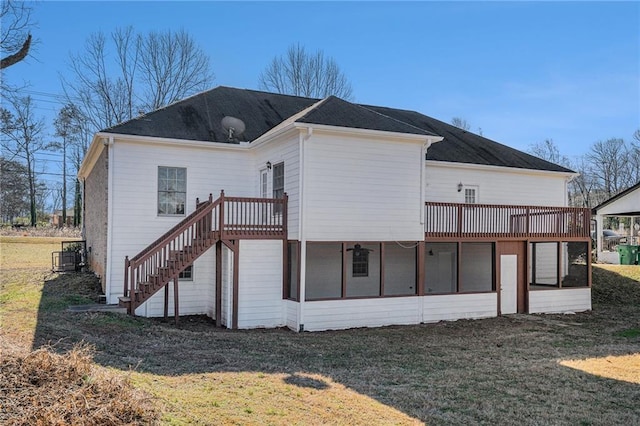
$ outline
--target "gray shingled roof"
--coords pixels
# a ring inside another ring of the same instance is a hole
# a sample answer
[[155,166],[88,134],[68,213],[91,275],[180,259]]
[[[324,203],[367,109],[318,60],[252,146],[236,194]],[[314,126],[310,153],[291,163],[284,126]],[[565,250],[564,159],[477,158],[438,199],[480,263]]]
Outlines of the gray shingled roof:
[[428,160],[510,167],[539,170],[546,170],[564,172],[572,172],[571,170],[507,146],[473,133],[461,129],[452,125],[416,112],[382,107],[367,106],[371,109],[444,137],[444,140],[433,145],[429,149],[427,155]]
[[[252,141],[290,117],[317,103],[320,99],[315,99],[221,86],[104,130],[102,132],[189,140],[229,142],[228,136],[221,126],[221,119],[226,116],[237,117],[244,121],[246,128],[242,140]],[[573,171],[416,112],[375,106],[357,105],[334,97],[330,97],[297,119],[296,122],[414,134],[443,136],[444,140],[433,145],[428,150],[427,159],[431,160],[563,172]]]

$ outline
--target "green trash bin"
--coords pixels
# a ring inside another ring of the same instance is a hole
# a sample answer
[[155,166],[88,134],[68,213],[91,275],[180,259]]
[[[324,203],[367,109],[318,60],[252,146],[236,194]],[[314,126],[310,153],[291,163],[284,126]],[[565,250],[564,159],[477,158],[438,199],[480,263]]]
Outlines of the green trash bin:
[[618,245],[617,248],[619,255],[621,265],[633,265],[638,263],[638,255],[640,246],[634,245]]

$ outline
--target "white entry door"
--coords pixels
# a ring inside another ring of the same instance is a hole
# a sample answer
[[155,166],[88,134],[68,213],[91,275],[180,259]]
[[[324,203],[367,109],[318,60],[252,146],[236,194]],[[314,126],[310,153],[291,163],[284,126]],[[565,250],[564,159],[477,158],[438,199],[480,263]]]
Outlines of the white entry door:
[[500,296],[501,314],[513,314],[517,312],[517,292],[518,270],[517,266],[518,255],[500,255]]

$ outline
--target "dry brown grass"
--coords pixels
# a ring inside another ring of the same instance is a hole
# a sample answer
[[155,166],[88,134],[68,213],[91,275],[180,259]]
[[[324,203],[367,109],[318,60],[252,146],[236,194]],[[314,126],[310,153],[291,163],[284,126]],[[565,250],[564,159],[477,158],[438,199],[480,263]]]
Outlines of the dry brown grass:
[[560,362],[562,365],[586,372],[592,374],[607,378],[626,381],[631,383],[640,384],[640,353],[635,354],[618,356],[611,356],[596,358],[591,358],[583,360],[568,360]]
[[95,425],[150,424],[157,423],[158,414],[153,410],[148,397],[142,392],[132,387],[123,375],[111,373],[93,364],[90,347],[80,345],[63,355],[56,354],[48,348],[41,348],[21,357],[15,354],[4,354],[0,363],[0,423],[8,425]]
[[[10,327],[0,327],[0,347],[37,349],[54,342],[56,351],[64,353],[83,340],[95,346],[94,362],[129,376],[132,383],[153,396],[163,424],[406,424],[421,422],[429,424],[640,424],[640,388],[634,378],[635,361],[640,351],[640,303],[636,291],[640,284],[633,271],[622,267],[594,268],[594,311],[572,315],[518,315],[482,320],[317,333],[295,333],[285,330],[259,330],[237,331],[217,329],[204,317],[182,318],[180,324],[104,313],[71,313],[63,306],[88,296],[95,281],[83,274],[54,275],[44,282],[42,269],[2,271],[5,284],[0,295],[0,320]],[[606,361],[601,370],[577,367],[596,359]],[[33,245],[25,245],[22,249],[32,252]],[[619,373],[607,375],[615,368]]]

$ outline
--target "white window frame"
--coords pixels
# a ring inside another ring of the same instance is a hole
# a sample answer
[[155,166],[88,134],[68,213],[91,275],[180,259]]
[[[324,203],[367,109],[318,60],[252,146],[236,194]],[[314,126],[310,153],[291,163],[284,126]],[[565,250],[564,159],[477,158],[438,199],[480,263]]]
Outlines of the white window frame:
[[[187,167],[167,166],[158,166],[157,171],[157,177],[156,182],[157,186],[156,191],[156,195],[157,199],[156,204],[156,209],[157,215],[163,217],[170,216],[186,216],[186,205],[187,183],[188,176],[187,175]],[[175,192],[184,194],[184,200],[182,208],[182,213],[162,213],[160,210],[160,193],[168,191],[162,191],[160,185],[160,173],[161,169],[180,169],[184,170],[184,191],[173,191]]]
[[184,271],[180,273],[178,279],[179,277],[179,281],[185,281],[189,282],[194,281],[194,273],[195,269],[193,264],[186,268],[185,267],[185,271],[189,268],[191,268],[191,272],[190,277],[181,277],[180,274],[181,276],[184,272]]
[[269,175],[268,170],[269,169],[265,168],[260,170],[259,175],[259,193],[261,198],[269,198]]
[[[284,161],[274,164],[272,172],[272,198],[281,198],[285,191],[285,180],[286,174],[285,165]],[[276,182],[275,184],[276,176],[276,168],[282,167],[282,188],[276,188]],[[276,191],[281,189],[283,193],[277,196]]]
[[[476,185],[465,185],[463,190],[462,192],[464,199],[464,203],[467,204],[478,204],[479,202],[479,187]],[[468,193],[472,193],[471,192],[473,193],[473,201],[469,201]]]

